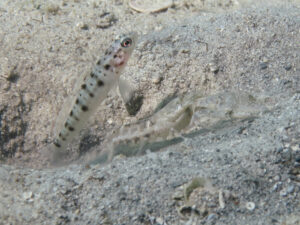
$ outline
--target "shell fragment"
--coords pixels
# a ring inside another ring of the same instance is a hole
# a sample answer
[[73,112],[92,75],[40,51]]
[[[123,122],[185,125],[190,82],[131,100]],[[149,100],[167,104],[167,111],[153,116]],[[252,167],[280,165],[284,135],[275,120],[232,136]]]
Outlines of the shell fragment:
[[134,10],[138,12],[149,13],[154,13],[159,12],[165,10],[173,5],[173,0],[130,0],[129,2],[129,6]]

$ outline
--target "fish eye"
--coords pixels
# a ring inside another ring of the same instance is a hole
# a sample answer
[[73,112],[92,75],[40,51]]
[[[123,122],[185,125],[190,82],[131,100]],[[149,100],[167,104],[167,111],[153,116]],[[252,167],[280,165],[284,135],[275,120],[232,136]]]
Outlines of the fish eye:
[[121,42],[121,46],[125,48],[130,47],[132,44],[132,39],[130,38],[126,38],[122,40],[124,41]]

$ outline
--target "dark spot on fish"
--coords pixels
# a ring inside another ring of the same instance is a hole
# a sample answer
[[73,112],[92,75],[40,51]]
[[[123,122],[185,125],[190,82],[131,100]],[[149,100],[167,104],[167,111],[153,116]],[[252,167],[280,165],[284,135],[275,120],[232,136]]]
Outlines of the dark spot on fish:
[[66,128],[68,125],[68,123],[66,121],[64,125]]
[[93,86],[93,83],[90,83],[90,86]]
[[70,130],[68,131],[74,131],[74,128],[72,127],[67,128]]
[[64,141],[66,141],[66,138],[62,137],[61,139]]
[[115,58],[117,58],[117,55],[112,56]]
[[79,99],[77,98],[75,102],[75,104],[79,104]]
[[92,78],[95,77],[95,76],[94,72],[91,72],[90,75]]
[[62,135],[61,131],[59,134],[59,137],[63,136]]
[[90,98],[91,97],[94,97],[94,94],[93,93],[89,93]]
[[110,55],[112,52],[110,50],[106,50],[105,53],[105,55]]
[[98,60],[97,63],[97,65],[101,65],[101,60]]
[[107,64],[104,66],[105,70],[109,70],[110,69],[110,65],[108,64]]
[[104,85],[103,81],[99,80],[97,82],[98,86],[103,86]]
[[54,145],[59,148],[62,146],[57,142],[55,140]]
[[149,138],[150,136],[150,134],[145,134],[144,137]]
[[72,117],[73,116],[73,112],[72,109],[69,115]]
[[88,111],[88,107],[84,105],[81,107],[82,111]]
[[86,89],[86,84],[82,84],[81,88],[84,89]]

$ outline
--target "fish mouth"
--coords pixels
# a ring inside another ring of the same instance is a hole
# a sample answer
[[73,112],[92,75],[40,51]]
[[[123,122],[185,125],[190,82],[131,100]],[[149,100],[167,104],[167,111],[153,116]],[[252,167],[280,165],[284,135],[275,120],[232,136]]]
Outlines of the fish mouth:
[[112,63],[114,67],[118,67],[122,66],[128,61],[130,54],[125,52],[121,50],[120,50],[116,53],[116,57],[114,58]]

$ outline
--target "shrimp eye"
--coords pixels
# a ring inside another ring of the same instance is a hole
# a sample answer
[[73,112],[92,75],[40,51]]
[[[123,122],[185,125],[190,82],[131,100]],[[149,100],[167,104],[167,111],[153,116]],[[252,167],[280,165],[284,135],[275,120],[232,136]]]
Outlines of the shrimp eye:
[[132,44],[132,39],[128,38],[126,38],[121,42],[121,46],[125,48],[130,47]]

